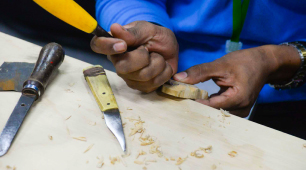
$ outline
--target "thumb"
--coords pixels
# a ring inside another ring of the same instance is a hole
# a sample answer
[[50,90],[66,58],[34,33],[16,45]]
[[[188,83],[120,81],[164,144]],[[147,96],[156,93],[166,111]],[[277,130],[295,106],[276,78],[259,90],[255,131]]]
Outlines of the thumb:
[[115,38],[118,38],[123,40],[126,42],[127,46],[133,46],[137,47],[145,43],[151,39],[153,38],[157,31],[157,27],[150,23],[141,21],[138,21],[122,26],[121,25],[116,23],[112,25],[110,29],[112,34]]
[[174,75],[173,79],[177,81],[189,84],[197,84],[197,83],[206,81],[210,79],[211,79],[214,74],[214,70],[212,68],[210,63],[206,63],[198,65],[197,65],[190,68],[183,72],[178,73]]

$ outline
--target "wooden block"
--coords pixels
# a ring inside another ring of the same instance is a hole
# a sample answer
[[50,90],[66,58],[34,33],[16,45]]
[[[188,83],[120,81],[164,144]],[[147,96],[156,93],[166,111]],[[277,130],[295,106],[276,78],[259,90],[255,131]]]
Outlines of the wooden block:
[[200,89],[193,85],[183,83],[172,80],[170,80],[165,84],[163,85],[161,91],[166,94],[177,97],[181,98],[194,99],[208,99],[208,92],[204,90]]

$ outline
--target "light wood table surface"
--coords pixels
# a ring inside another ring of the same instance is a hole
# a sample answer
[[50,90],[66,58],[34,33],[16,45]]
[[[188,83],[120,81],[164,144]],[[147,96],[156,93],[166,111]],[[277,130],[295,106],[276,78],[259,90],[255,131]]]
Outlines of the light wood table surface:
[[[97,157],[104,157],[104,164],[101,169],[146,169],[188,170],[186,169],[248,170],[306,170],[306,162],[306,141],[301,139],[232,115],[228,117],[223,117],[220,111],[195,102],[191,100],[180,100],[167,97],[156,92],[145,94],[128,88],[123,80],[114,73],[107,70],[107,75],[113,90],[121,112],[122,121],[126,124],[124,128],[128,149],[131,155],[114,164],[110,163],[109,156],[113,157],[122,155],[122,151],[119,144],[114,136],[107,128],[101,112],[90,90],[83,77],[82,70],[90,64],[66,56],[58,75],[48,87],[42,98],[32,106],[8,153],[0,159],[0,170],[4,169],[29,170],[80,170],[99,169],[97,165],[99,161]],[[39,54],[41,47],[5,34],[0,33],[0,65],[4,62],[28,62],[35,63]],[[130,122],[127,118],[138,118],[139,115],[144,122],[143,126],[146,130],[144,135],[148,134],[152,136],[160,146],[163,153],[162,157],[149,153],[151,145],[141,147],[139,139],[140,133],[130,137],[129,134],[135,122]],[[0,129],[2,130],[21,94],[17,92],[0,92]],[[200,147],[206,147],[212,145],[212,153],[204,153],[204,158],[197,158],[189,155]],[[148,162],[142,165],[135,164],[136,157],[141,149],[148,154],[139,156],[138,160],[156,160],[156,162]],[[166,161],[166,158],[184,158],[189,157],[180,165],[176,165],[176,161]],[[232,157],[227,154],[232,151],[238,152],[236,156]],[[86,137],[86,141],[77,140],[72,137]],[[90,150],[84,153],[87,148],[94,143]]]

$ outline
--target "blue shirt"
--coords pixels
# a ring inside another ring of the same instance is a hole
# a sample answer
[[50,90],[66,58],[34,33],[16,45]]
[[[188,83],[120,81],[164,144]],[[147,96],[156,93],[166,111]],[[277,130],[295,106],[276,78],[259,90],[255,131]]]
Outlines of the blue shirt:
[[[135,0],[97,0],[96,5],[96,17],[99,24],[108,31],[112,23],[117,23],[124,25],[134,21],[144,20],[157,23],[172,30],[175,34],[179,43],[180,47],[178,71],[183,71],[195,65],[213,61],[225,55],[225,41],[231,38],[232,32],[232,22],[233,4],[231,0]],[[306,1],[296,0],[251,0],[249,6],[240,39],[243,43],[243,49],[269,44],[278,44],[283,42],[300,41],[306,41]],[[260,93],[257,102],[262,103],[301,100],[306,100],[306,85],[296,89],[284,90],[279,91],[265,85]]]

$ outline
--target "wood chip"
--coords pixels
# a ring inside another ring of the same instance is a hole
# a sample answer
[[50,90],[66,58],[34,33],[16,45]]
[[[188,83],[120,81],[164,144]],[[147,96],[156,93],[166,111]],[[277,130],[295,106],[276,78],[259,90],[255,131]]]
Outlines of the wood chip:
[[227,154],[232,157],[236,157],[237,156],[237,152],[236,151],[232,151]]
[[67,126],[66,128],[68,135],[70,135],[70,131]]
[[306,148],[306,143],[302,145],[304,146],[302,147]]
[[151,145],[149,152],[152,154],[156,153],[158,156],[158,157],[162,157],[163,155],[163,153],[160,146],[157,144],[153,145]]
[[169,160],[166,156],[165,159],[166,161],[170,161]]
[[149,165],[149,163],[153,163],[151,162],[156,163],[158,161],[156,160],[147,160],[146,162],[145,160],[145,165]]
[[147,170],[147,169],[144,165],[143,170]]
[[102,114],[102,119],[104,119],[104,114]]
[[220,109],[220,110],[222,114],[223,117],[230,117],[230,113],[228,111],[224,110],[221,108]]
[[71,115],[65,119],[66,120],[70,119],[71,117]]
[[74,139],[82,141],[87,141],[86,137],[71,137]]
[[91,149],[94,145],[95,144],[91,144],[84,152],[85,153]]
[[113,166],[116,162],[120,162],[120,157],[119,156],[117,157],[113,157],[109,156],[109,158],[112,165],[113,163]]
[[127,123],[125,121],[122,125],[124,129]]
[[128,107],[127,106],[127,110],[134,110],[132,109]]
[[48,136],[50,140],[53,140],[53,137],[50,135]]
[[170,158],[171,161],[175,161],[175,158],[171,157]]
[[199,150],[195,150],[193,153],[192,151],[190,155],[195,157],[198,158],[202,158],[205,156],[199,152],[201,151]]
[[134,163],[137,164],[141,165],[144,164],[144,163],[146,159],[145,157],[143,161],[135,160]]
[[142,150],[138,153],[138,154],[136,158],[137,160],[138,158],[138,157],[142,155],[146,155],[147,153]]
[[205,148],[200,147],[200,150],[204,151],[206,153],[211,153],[212,151],[212,146],[211,145]]
[[6,167],[7,169],[11,169],[11,168],[8,164]]
[[176,165],[180,165],[189,157],[187,156],[184,158],[179,157],[177,160]]
[[131,152],[128,152],[122,155],[120,156],[123,158],[127,157],[131,155]]
[[87,160],[86,163],[87,164],[90,162]]
[[213,164],[211,168],[213,170],[215,170],[217,168],[215,164]]

